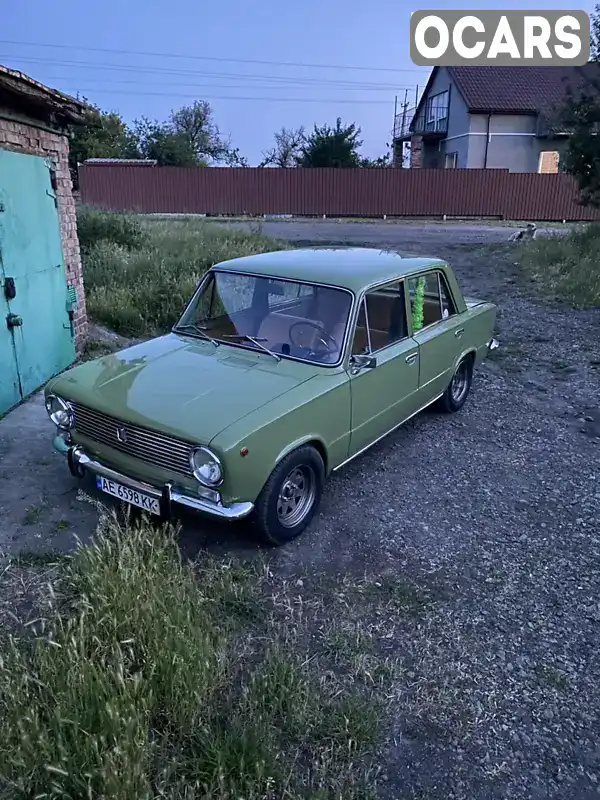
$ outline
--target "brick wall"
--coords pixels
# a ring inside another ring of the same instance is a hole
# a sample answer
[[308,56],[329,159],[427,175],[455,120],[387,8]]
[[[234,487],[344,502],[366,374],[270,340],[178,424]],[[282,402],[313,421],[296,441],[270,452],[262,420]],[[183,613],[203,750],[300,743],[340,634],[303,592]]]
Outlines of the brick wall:
[[56,170],[58,205],[63,251],[68,285],[76,287],[77,297],[77,307],[75,311],[75,344],[78,351],[83,347],[87,334],[87,320],[82,269],[76,223],[76,211],[68,162],[68,140],[66,136],[36,127],[34,122],[28,123],[7,120],[0,117],[0,148],[44,157],[51,160],[55,165]]
[[422,162],[423,137],[418,135],[411,138],[410,157],[410,168],[422,168]]

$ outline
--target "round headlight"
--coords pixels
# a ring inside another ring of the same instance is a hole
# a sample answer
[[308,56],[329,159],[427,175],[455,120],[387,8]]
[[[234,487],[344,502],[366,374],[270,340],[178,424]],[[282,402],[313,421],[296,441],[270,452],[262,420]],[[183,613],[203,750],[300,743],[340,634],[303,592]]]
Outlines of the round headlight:
[[47,412],[53,423],[59,428],[63,430],[69,430],[73,424],[73,414],[72,409],[68,402],[55,395],[49,395],[46,399],[45,403]]
[[223,471],[221,463],[217,456],[207,448],[203,447],[197,447],[190,453],[190,464],[194,477],[202,484],[209,487],[214,487],[219,485],[223,479]]

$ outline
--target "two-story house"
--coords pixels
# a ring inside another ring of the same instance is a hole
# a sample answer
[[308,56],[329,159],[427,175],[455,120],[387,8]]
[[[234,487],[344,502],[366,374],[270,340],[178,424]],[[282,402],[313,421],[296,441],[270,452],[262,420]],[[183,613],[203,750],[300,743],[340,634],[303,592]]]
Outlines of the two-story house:
[[569,90],[575,93],[583,89],[591,90],[590,78],[600,75],[600,67],[594,62],[582,67],[502,67],[490,66],[434,67],[417,107],[397,114],[393,131],[395,162],[400,167],[403,144],[410,141],[410,168],[498,168],[518,172],[557,172],[560,167],[560,158],[568,139],[569,133],[556,124],[557,110],[563,104]]

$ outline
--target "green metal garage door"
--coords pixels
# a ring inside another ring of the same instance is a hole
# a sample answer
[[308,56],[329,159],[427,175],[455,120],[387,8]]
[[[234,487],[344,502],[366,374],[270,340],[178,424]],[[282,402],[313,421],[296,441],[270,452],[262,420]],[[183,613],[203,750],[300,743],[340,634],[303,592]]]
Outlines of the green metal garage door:
[[0,150],[0,413],[4,412],[40,387],[75,360],[74,340],[68,305],[69,294],[63,257],[56,197],[49,163],[40,157]]

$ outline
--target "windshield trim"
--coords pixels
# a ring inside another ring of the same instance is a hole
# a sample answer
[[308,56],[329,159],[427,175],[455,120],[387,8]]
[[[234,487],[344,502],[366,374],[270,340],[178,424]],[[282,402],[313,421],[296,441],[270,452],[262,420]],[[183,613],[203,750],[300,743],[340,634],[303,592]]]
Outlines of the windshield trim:
[[[351,298],[350,306],[345,328],[344,338],[340,350],[340,358],[334,363],[322,363],[307,359],[279,353],[277,355],[286,360],[307,364],[313,366],[331,369],[340,367],[344,362],[352,327],[356,302],[356,293],[349,288],[333,284],[303,280],[295,278],[272,275],[227,269],[222,269],[216,265],[208,270],[197,285],[196,289],[177,322],[170,330],[175,334],[186,335],[176,328],[193,304],[199,293],[212,274],[217,272],[227,274],[266,279],[332,289],[348,293]],[[219,339],[215,337],[215,341],[221,344],[243,349],[250,352],[259,353],[260,349],[241,342],[234,342],[230,340]],[[200,341],[204,341],[199,337],[195,337]]]

